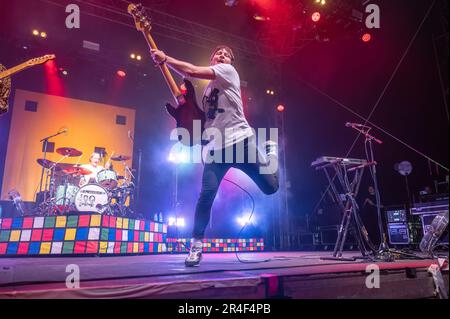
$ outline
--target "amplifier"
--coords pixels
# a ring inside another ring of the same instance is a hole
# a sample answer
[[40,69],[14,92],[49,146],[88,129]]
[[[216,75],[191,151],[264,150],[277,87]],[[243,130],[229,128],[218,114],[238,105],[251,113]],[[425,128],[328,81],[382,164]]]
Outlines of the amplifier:
[[410,243],[410,239],[408,225],[407,223],[392,223],[388,224],[388,235],[390,244],[402,245],[406,245]]
[[389,209],[391,210],[386,210],[386,218],[388,223],[405,223],[408,221],[407,218],[407,213],[405,209],[394,209],[396,210]]

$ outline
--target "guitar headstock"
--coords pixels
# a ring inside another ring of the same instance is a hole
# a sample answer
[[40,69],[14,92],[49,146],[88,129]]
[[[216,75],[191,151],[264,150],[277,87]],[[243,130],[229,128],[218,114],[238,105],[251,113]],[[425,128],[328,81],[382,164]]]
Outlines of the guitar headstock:
[[152,27],[150,18],[146,14],[145,10],[141,4],[136,4],[130,3],[127,10],[130,15],[134,18],[135,25],[137,30],[140,31],[150,31]]
[[55,55],[53,54],[49,54],[51,55],[45,55],[41,57],[31,59],[26,62],[28,64],[26,65],[32,66],[45,63],[46,62],[50,60],[55,59]]

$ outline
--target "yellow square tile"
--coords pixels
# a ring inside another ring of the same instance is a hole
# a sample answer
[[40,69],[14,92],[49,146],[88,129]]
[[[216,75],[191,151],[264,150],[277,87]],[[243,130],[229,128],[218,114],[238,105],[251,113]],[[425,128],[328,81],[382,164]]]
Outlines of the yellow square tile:
[[65,236],[64,240],[66,241],[70,241],[75,240],[76,230],[75,228],[68,228],[67,230],[66,228]]
[[62,228],[66,227],[67,217],[65,216],[57,216],[56,220],[56,224],[55,227],[58,228]]
[[92,227],[96,227],[100,226],[101,220],[101,215],[91,215],[90,226]]
[[145,242],[149,242],[150,240],[150,233],[149,232],[145,232],[144,236],[144,240]]
[[14,230],[12,231],[11,232],[10,237],[10,241],[13,242],[18,242],[20,239],[21,231],[19,230]]
[[129,219],[127,218],[123,218],[123,227],[124,229],[128,229],[129,223]]
[[133,246],[133,251],[134,253],[138,253],[139,251],[139,247],[138,243],[134,243]]
[[123,220],[124,219],[120,217],[118,218],[117,219],[116,224],[116,228],[122,229]]
[[101,240],[100,245],[99,252],[101,253],[105,253],[107,252],[108,242],[102,241]]
[[49,242],[44,242],[42,243],[41,244],[40,250],[39,254],[49,254],[50,252],[51,247],[51,243]]

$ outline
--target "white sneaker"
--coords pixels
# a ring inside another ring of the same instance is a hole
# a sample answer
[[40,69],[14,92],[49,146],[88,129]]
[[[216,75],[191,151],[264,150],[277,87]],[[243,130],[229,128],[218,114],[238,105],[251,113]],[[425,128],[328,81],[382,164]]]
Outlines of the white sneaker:
[[278,157],[278,144],[275,142],[271,140],[269,140],[264,143],[265,151],[267,156],[274,156]]
[[185,260],[185,266],[188,267],[198,266],[202,258],[202,252],[203,244],[201,240],[197,239],[192,239],[191,242],[191,247],[189,253],[189,254]]

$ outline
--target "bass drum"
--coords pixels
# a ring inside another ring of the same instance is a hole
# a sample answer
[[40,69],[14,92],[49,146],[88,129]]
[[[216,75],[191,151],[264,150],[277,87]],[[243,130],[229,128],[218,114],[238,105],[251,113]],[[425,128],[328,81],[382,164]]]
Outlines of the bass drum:
[[87,184],[79,189],[75,197],[75,203],[76,209],[80,212],[96,212],[102,214],[109,211],[109,204],[110,200],[109,195],[107,190],[101,186],[97,184]]

